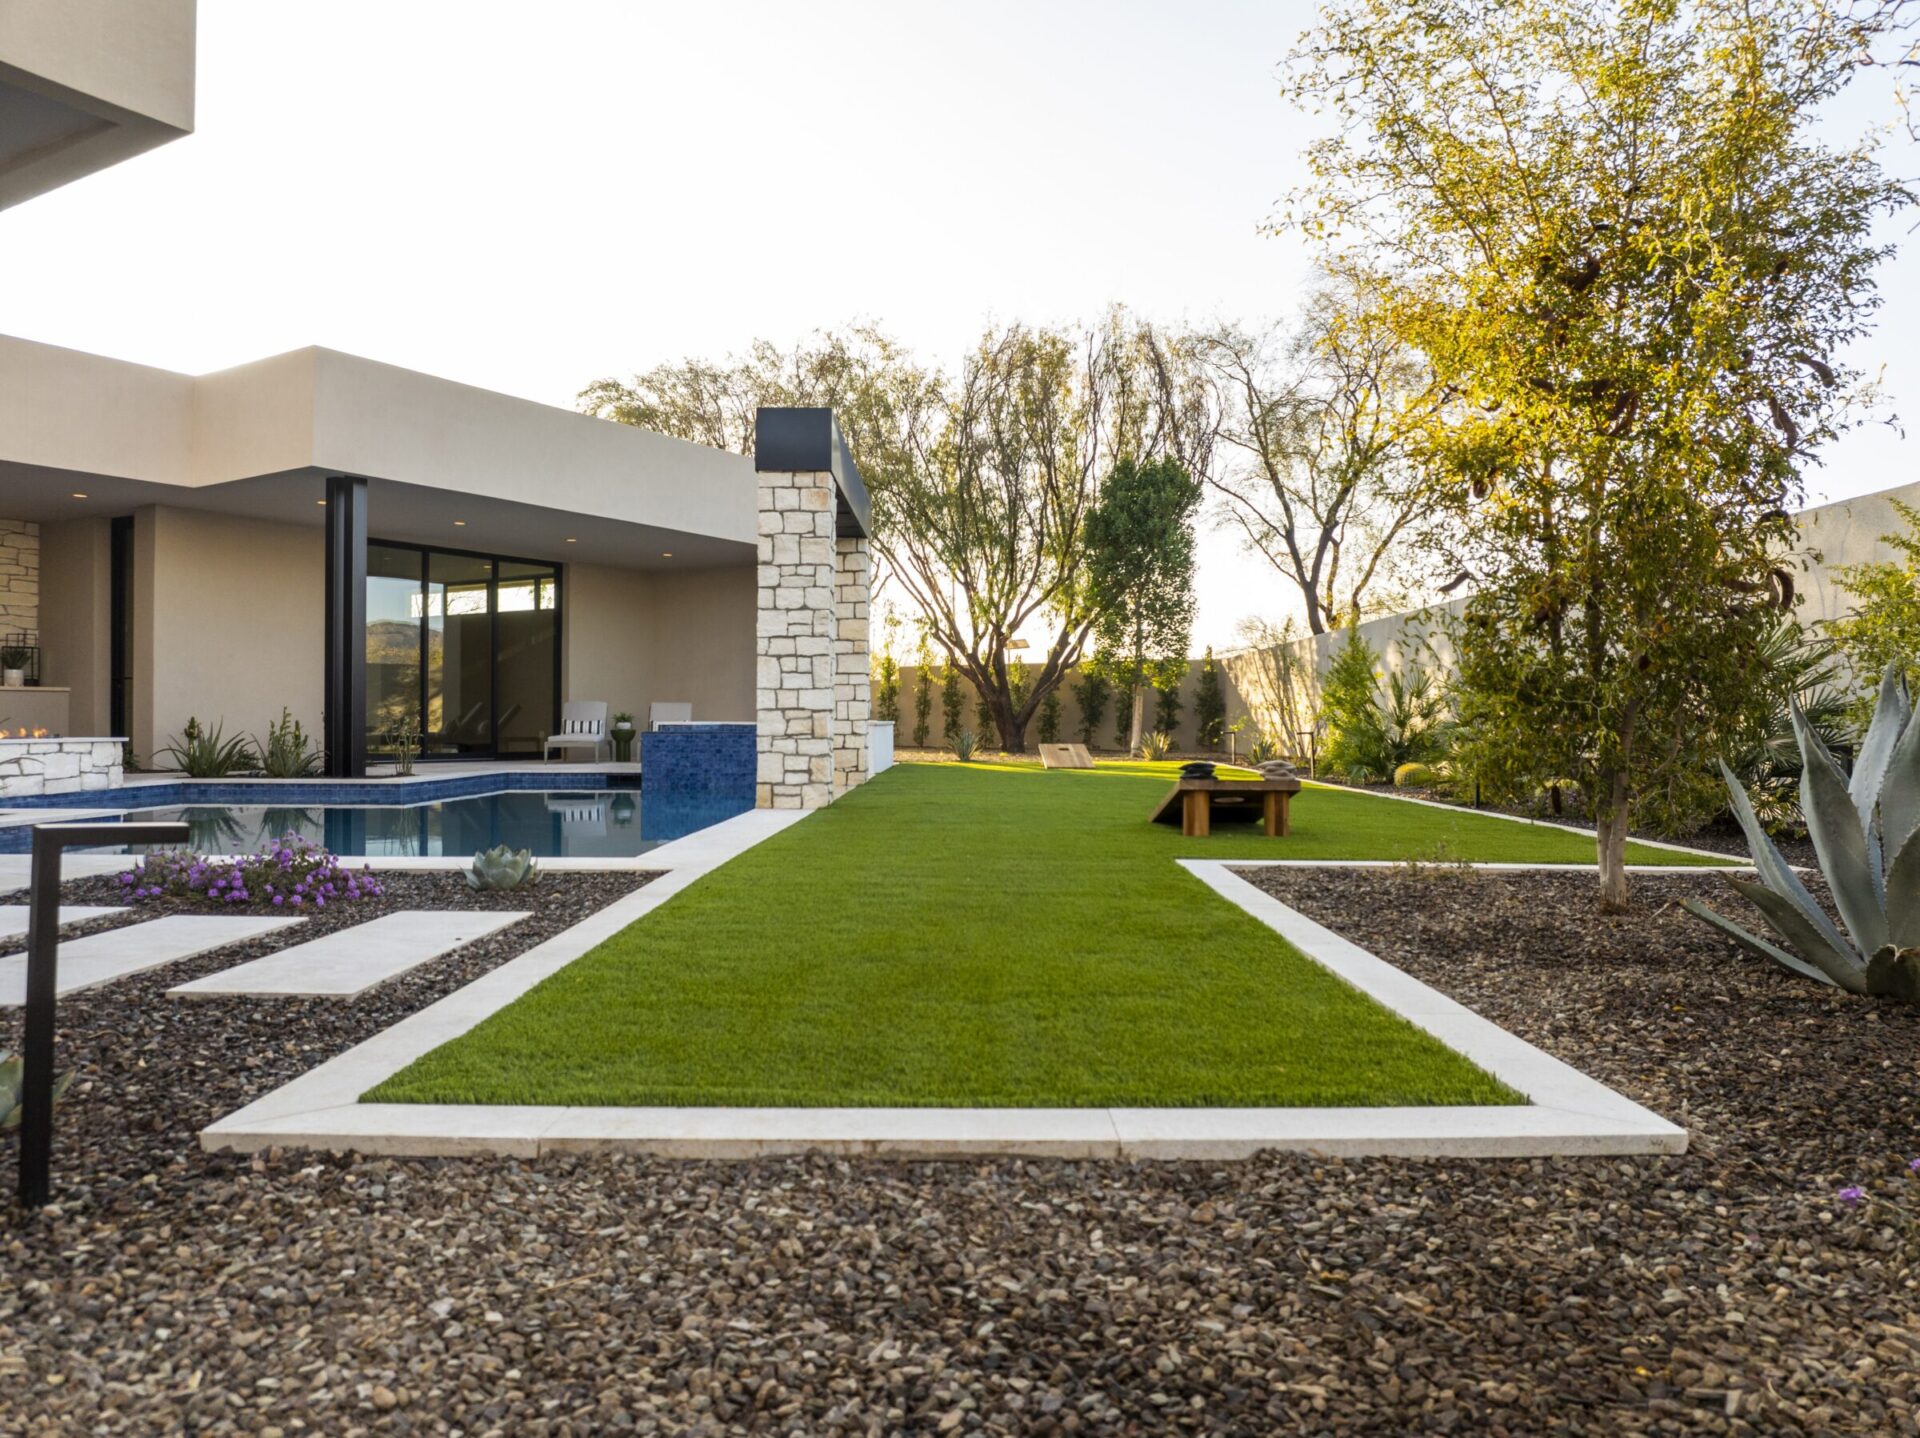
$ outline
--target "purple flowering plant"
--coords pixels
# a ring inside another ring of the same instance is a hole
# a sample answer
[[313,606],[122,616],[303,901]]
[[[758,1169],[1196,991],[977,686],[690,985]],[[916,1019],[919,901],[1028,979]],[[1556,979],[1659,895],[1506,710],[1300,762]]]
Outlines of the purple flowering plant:
[[210,856],[182,850],[154,851],[117,879],[126,899],[140,901],[167,898],[195,898],[218,905],[324,910],[330,904],[380,896],[383,889],[368,867],[350,871],[327,849],[290,832],[252,855]]

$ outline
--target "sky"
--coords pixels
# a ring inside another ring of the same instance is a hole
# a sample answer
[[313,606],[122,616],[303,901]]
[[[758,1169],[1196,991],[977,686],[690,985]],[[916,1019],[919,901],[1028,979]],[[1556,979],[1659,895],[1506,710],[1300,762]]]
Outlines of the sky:
[[[1262,227],[1303,174],[1298,149],[1317,124],[1278,97],[1277,66],[1313,10],[1303,1],[786,3],[565,0],[200,0],[196,134],[0,215],[0,331],[195,374],[315,343],[569,408],[590,380],[863,319],[876,322],[927,358],[952,364],[989,321],[1069,322],[1096,317],[1116,300],[1163,324],[1286,319],[1312,272],[1300,241]],[[1203,527],[1195,644],[1231,648],[1243,618],[1277,621],[1298,606],[1277,573],[1210,525]],[[1852,358],[1884,375],[1887,413],[1920,413],[1920,271],[1908,260],[1886,267],[1880,330]],[[1913,479],[1913,440],[1882,423],[1847,436],[1809,480],[1812,500],[1848,497]],[[1836,109],[1836,131],[1894,118],[1890,88],[1874,77]],[[1913,147],[1903,140],[1888,153],[1892,169],[1913,173]]]

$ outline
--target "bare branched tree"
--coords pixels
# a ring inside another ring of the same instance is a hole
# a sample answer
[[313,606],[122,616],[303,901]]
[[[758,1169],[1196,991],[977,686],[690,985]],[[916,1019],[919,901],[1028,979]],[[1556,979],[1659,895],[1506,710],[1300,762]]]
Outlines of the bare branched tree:
[[1425,369],[1351,282],[1334,281],[1313,292],[1295,329],[1255,335],[1229,325],[1197,337],[1196,352],[1219,390],[1221,451],[1209,476],[1224,522],[1238,531],[1249,551],[1263,556],[1300,592],[1308,631],[1319,634],[1352,622],[1364,611],[1405,596],[1385,590],[1403,577],[1409,542],[1427,509],[1408,445],[1427,397]]

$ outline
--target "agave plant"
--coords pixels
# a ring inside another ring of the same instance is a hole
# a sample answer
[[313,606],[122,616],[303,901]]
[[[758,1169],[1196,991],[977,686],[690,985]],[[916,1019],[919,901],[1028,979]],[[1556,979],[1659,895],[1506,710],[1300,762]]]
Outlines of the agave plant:
[[963,763],[972,762],[978,749],[978,737],[974,730],[962,728],[952,736],[949,746],[956,761]]
[[501,845],[491,849],[477,852],[466,876],[469,886],[475,890],[513,890],[538,883],[540,876],[539,867],[528,849],[515,851]]
[[1684,906],[1745,947],[1807,977],[1859,994],[1920,1002],[1920,728],[1897,664],[1883,678],[1873,716],[1849,778],[1796,701],[1790,710],[1801,760],[1800,805],[1821,869],[1845,927],[1844,933],[1817,903],[1767,835],[1742,784],[1725,764],[1721,765],[1734,812],[1747,839],[1760,881],[1727,876],[1734,888],[1758,908],[1787,949],[1756,936],[1693,899]]
[[[8,1054],[0,1058],[0,1130],[13,1130],[22,1122],[22,1106],[24,1094],[24,1062],[18,1054]],[[74,1070],[68,1070],[56,1075],[53,1091],[54,1102],[59,1103],[74,1080]]]
[[1140,742],[1141,757],[1146,760],[1156,762],[1165,760],[1170,754],[1172,747],[1172,736],[1163,731],[1155,730],[1143,735]]

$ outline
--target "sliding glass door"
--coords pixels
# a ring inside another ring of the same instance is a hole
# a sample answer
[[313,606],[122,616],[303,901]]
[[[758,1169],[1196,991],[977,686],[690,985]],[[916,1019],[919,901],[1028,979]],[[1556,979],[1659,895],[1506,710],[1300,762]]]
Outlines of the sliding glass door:
[[368,752],[394,754],[406,733],[423,758],[487,757],[536,754],[558,720],[559,574],[554,565],[470,553],[375,542],[368,547],[367,642]]

